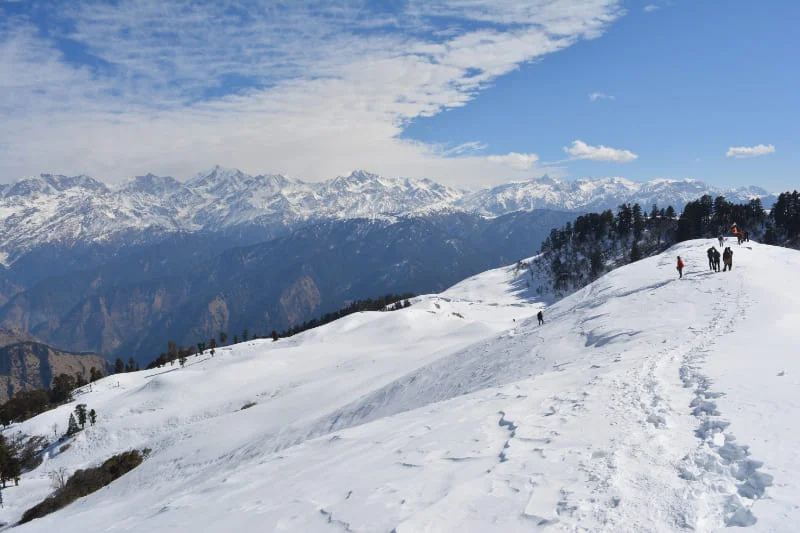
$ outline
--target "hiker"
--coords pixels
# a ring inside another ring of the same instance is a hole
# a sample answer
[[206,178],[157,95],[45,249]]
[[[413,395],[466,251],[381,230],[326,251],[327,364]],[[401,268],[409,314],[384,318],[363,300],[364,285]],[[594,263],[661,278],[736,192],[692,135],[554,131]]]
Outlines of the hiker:
[[680,256],[678,256],[677,259],[677,269],[679,273],[679,278],[682,278],[682,271],[685,265]]
[[733,252],[730,247],[726,247],[724,251],[722,256],[724,265],[723,271],[732,270],[732,260]]
[[707,250],[707,254],[709,262],[709,267],[712,272],[715,268],[714,259],[714,253],[716,250],[713,246]]
[[720,250],[714,249],[714,267],[715,272],[719,272],[720,270],[720,257],[721,255],[719,251]]
[[745,242],[749,242],[749,232],[744,232],[744,238]]
[[540,310],[537,315],[539,325],[543,325],[544,323],[543,315],[543,311],[541,310]]
[[720,248],[722,248],[724,244],[724,239],[723,235],[720,234],[718,238]]

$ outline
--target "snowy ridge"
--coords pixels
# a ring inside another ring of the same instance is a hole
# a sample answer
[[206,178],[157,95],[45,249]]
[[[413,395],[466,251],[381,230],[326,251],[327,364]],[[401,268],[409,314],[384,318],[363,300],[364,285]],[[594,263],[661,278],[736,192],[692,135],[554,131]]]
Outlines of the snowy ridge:
[[687,203],[707,194],[714,197],[722,195],[728,200],[737,203],[745,203],[752,198],[758,197],[767,199],[773,197],[768,192],[757,187],[723,190],[695,180],[676,180],[658,179],[647,182],[635,182],[619,177],[565,181],[547,177],[506,184],[467,195],[455,204],[466,210],[489,216],[496,216],[514,211],[546,208],[557,209],[595,211],[613,209],[624,202],[638,203],[646,209],[654,203],[662,207],[670,205],[679,210]]
[[246,226],[262,228],[265,238],[274,237],[308,222],[351,218],[388,219],[406,215],[421,216],[458,211],[497,216],[516,211],[546,208],[560,210],[592,210],[614,208],[624,202],[636,202],[648,206],[655,202],[662,206],[672,205],[678,209],[703,194],[724,195],[731,201],[743,202],[754,196],[764,197],[768,205],[772,196],[758,188],[724,191],[693,180],[638,183],[619,178],[588,179],[561,181],[546,177],[504,185],[471,193],[447,187],[426,179],[390,178],[360,171],[319,183],[309,183],[271,174],[252,176],[235,169],[216,167],[183,183],[172,178],[151,175],[138,176],[113,189],[87,176],[72,177],[48,175],[24,179],[12,185],[0,187],[0,255],[8,265],[35,246],[52,243],[66,244],[106,242],[119,237],[134,238],[139,234],[190,231],[219,231]]
[[[361,313],[277,342],[258,340],[220,349],[216,355],[191,358],[186,366],[112,376],[79,393],[76,401],[6,430],[51,435],[54,422],[63,427],[74,403],[81,402],[98,411],[98,423],[71,438],[69,450],[49,449],[44,464],[4,491],[3,521],[12,521],[48,492],[47,472],[62,466],[73,472],[129,448],[152,448],[152,455],[132,473],[63,510],[23,526],[19,531],[163,531],[179,529],[211,531],[538,531],[641,532],[715,531],[728,526],[752,526],[759,531],[795,531],[800,519],[799,432],[792,426],[800,413],[800,363],[794,353],[800,298],[800,252],[751,243],[735,248],[734,271],[717,274],[706,270],[705,251],[711,241],[699,240],[679,244],[667,253],[620,268],[559,302],[541,301],[528,270],[506,267],[470,278],[439,295],[420,296],[409,309],[387,313]],[[678,281],[673,262],[677,254],[687,261],[683,279]],[[545,305],[545,326],[539,326],[534,314]]]

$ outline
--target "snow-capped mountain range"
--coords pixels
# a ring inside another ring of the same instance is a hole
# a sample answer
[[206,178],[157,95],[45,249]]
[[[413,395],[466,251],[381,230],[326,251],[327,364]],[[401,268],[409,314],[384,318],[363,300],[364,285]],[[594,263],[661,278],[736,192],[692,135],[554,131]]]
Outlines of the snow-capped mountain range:
[[618,178],[586,179],[566,181],[545,177],[474,191],[454,189],[426,179],[389,178],[361,171],[322,182],[305,182],[274,174],[252,176],[235,169],[216,167],[185,182],[151,174],[136,177],[113,188],[90,177],[43,174],[0,187],[0,262],[10,264],[23,254],[39,245],[57,243],[104,242],[125,235],[195,231],[220,231],[245,227],[256,227],[263,230],[263,239],[275,237],[306,223],[334,219],[417,216],[446,211],[462,211],[488,216],[497,216],[521,210],[544,209],[584,211],[612,208],[624,202],[682,206],[704,194],[723,195],[731,201],[743,201],[758,196],[769,206],[773,196],[758,187],[722,190],[695,180],[672,181],[662,180],[640,183]]

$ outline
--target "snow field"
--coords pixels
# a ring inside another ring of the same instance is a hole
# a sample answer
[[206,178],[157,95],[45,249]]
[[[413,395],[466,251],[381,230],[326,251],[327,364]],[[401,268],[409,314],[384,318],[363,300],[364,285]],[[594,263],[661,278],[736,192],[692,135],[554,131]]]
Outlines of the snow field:
[[[680,244],[665,254],[624,267],[545,309],[545,326],[538,326],[535,314],[542,307],[524,270],[515,278],[513,266],[472,277],[440,295],[422,296],[401,312],[357,314],[280,342],[257,340],[218,350],[218,356],[191,358],[183,370],[177,366],[105,378],[75,399],[99,411],[98,425],[77,435],[66,452],[51,449],[44,464],[5,492],[1,519],[10,522],[48,493],[47,472],[62,465],[72,472],[132,447],[153,449],[151,456],[133,472],[62,511],[23,526],[21,531],[118,531],[486,531],[715,531],[730,526],[750,526],[755,531],[796,531],[800,518],[799,433],[792,426],[799,412],[797,347],[800,252],[749,243],[735,248],[733,272],[706,272],[705,251],[711,241],[700,240]],[[6,430],[46,434],[55,421],[64,428],[73,403]],[[676,254],[688,260],[683,279],[678,281],[674,265]],[[247,400],[258,404],[240,411]]]

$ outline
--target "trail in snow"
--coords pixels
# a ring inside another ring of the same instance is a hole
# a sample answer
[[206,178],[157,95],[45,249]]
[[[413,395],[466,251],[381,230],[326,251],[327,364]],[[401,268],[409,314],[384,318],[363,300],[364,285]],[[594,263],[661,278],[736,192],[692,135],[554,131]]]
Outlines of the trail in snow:
[[[355,315],[283,342],[257,341],[230,348],[179,371],[115,376],[98,383],[95,391],[80,397],[101,413],[99,425],[78,435],[67,452],[53,454],[42,468],[23,477],[21,487],[5,491],[7,521],[45,493],[46,470],[63,465],[73,470],[130,447],[151,447],[154,453],[143,465],[109,487],[54,515],[28,524],[20,531],[48,531],[57,525],[82,531],[161,531],[192,528],[207,531],[552,531],[633,532],[715,531],[730,526],[751,526],[760,531],[794,531],[798,522],[800,432],[791,427],[799,412],[800,364],[791,356],[792,336],[800,324],[798,281],[785,282],[800,266],[800,253],[757,245],[737,249],[734,272],[714,274],[692,268],[703,261],[707,241],[691,241],[659,256],[616,270],[572,296],[548,306],[544,327],[534,317],[541,305],[510,267],[475,276],[441,295],[421,297],[406,311]],[[22,424],[26,431],[46,431],[72,407],[65,407]],[[674,279],[674,255],[689,258],[683,280]],[[248,399],[258,405],[240,412]],[[770,348],[752,355],[758,345]]]

